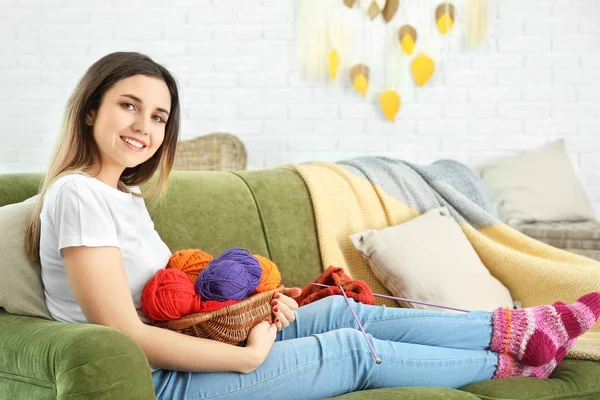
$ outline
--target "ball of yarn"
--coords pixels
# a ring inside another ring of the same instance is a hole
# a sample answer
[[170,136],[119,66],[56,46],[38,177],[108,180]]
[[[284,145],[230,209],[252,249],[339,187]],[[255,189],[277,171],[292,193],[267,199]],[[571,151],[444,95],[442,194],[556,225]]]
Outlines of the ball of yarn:
[[142,309],[145,315],[155,321],[165,321],[174,320],[190,314],[199,312],[201,308],[201,297],[196,293],[195,288],[185,273],[177,269],[160,269],[147,283],[142,294]]
[[203,299],[224,301],[229,300],[243,300],[259,285],[262,274],[262,269],[257,259],[247,250],[240,248],[232,248],[224,252],[218,257],[212,260],[207,268],[201,271],[197,278],[195,286],[197,293],[201,295]]
[[254,255],[257,259],[262,269],[262,275],[260,283],[255,291],[260,292],[268,291],[276,288],[280,286],[281,282],[281,275],[279,270],[275,263],[269,259],[260,255],[256,254]]
[[199,312],[202,312],[200,313],[215,311],[233,304],[239,303],[241,301],[239,300],[229,300],[225,301],[207,300],[203,300],[201,303],[201,307]]
[[188,249],[186,250],[181,250],[172,255],[170,258],[166,268],[174,268],[182,271],[186,273],[192,283],[195,283],[198,275],[203,269],[207,268],[209,263],[213,258],[210,254],[198,249]]

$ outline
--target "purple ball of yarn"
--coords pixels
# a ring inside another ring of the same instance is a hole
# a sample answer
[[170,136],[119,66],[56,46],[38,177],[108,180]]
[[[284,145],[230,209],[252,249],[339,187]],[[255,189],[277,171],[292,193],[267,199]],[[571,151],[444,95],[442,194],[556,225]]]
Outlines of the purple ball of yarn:
[[195,283],[196,291],[201,295],[202,299],[223,301],[232,300],[242,300],[248,297],[249,293],[253,292],[260,283],[262,275],[262,269],[259,262],[250,252],[245,249],[239,248],[232,248],[222,253],[220,256],[210,261],[209,266],[201,271]]

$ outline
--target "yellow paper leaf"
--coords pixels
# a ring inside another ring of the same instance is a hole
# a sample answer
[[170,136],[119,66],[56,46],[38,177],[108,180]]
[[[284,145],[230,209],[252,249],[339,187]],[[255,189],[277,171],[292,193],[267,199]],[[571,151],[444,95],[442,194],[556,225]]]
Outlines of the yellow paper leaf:
[[332,80],[335,80],[337,76],[337,73],[341,64],[341,60],[336,50],[332,50],[329,55],[329,68],[330,76]]
[[421,87],[425,85],[431,78],[435,70],[435,64],[433,60],[429,56],[425,55],[419,55],[413,59],[411,66],[413,76],[417,85]]
[[455,18],[456,9],[454,5],[448,2],[439,5],[436,9],[435,18],[437,25],[438,29],[442,35],[446,35],[452,28],[454,24]]
[[386,90],[380,97],[380,103],[384,114],[389,121],[394,121],[401,104],[401,99],[398,93],[392,90]]
[[408,35],[405,35],[402,40],[401,43],[401,47],[405,54],[410,56],[413,52],[415,47],[415,43],[412,37]]
[[413,52],[417,41],[417,32],[413,26],[407,24],[401,27],[399,31],[399,38],[402,50],[405,54],[410,56]]
[[439,30],[442,35],[446,35],[452,28],[454,24],[454,21],[449,15],[445,14],[438,19],[437,24]]
[[362,64],[355,64],[350,70],[350,78],[353,85],[357,91],[364,95],[368,89],[369,69],[366,65]]
[[357,91],[363,95],[365,95],[368,89],[368,84],[369,86],[368,80],[364,75],[360,74],[358,74],[354,80],[353,85]]

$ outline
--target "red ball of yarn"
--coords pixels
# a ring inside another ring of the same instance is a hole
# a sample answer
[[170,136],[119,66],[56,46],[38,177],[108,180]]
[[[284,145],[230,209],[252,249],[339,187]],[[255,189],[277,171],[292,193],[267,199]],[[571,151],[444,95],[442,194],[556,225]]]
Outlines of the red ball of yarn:
[[201,297],[196,293],[194,284],[190,282],[187,274],[181,270],[172,268],[173,269],[160,269],[147,283],[142,294],[142,309],[145,315],[155,321],[165,321],[174,320],[190,314],[200,312],[201,308]]
[[199,312],[208,312],[215,311],[233,304],[238,303],[242,300],[236,300],[232,299],[230,300],[225,301],[211,300],[203,300],[201,303]]

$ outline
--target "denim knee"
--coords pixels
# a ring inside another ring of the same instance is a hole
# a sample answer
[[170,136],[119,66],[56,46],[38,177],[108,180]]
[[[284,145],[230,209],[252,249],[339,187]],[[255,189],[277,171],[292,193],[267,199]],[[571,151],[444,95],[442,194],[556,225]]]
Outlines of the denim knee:
[[[347,304],[343,296],[344,295],[331,295],[320,300],[318,300],[333,307],[346,306],[347,308]],[[349,298],[350,302],[354,300]]]
[[[347,348],[360,349],[366,348],[370,349],[361,330],[356,329],[352,328],[341,328],[334,331],[329,332],[335,332],[339,341],[347,346]],[[372,335],[367,333],[368,337],[372,344],[373,339]]]

